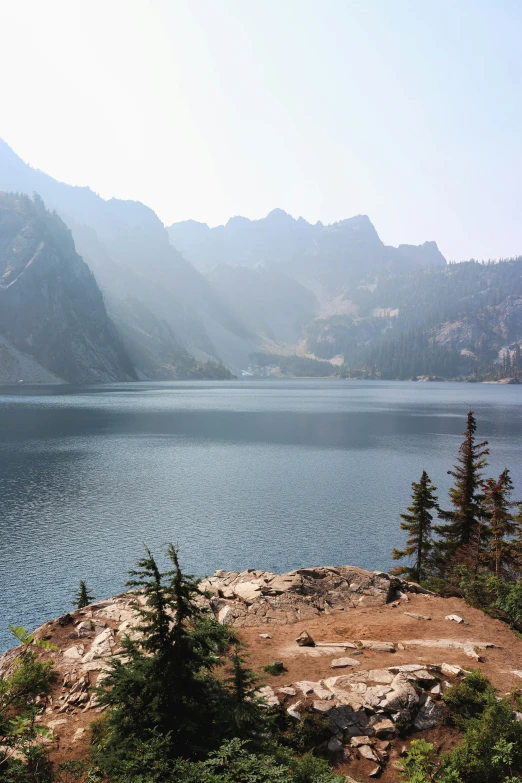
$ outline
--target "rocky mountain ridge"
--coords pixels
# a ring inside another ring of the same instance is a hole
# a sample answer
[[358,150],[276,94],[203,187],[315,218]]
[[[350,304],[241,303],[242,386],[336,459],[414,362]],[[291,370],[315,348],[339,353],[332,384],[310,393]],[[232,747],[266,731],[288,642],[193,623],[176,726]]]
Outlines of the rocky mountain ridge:
[[[53,383],[64,381],[70,383],[89,383],[136,379],[136,375],[115,328],[107,315],[102,295],[90,270],[77,253],[70,232],[58,216],[47,211],[41,199],[11,194],[0,194],[0,333],[3,337],[0,382],[11,383],[19,381]],[[24,356],[32,357],[32,361],[24,360]]]
[[[70,229],[78,252],[91,269],[108,302],[109,316],[113,315],[111,308],[115,303],[115,318],[122,326],[122,335],[129,351],[139,357],[144,355],[143,334],[147,345],[144,365],[136,367],[140,377],[162,378],[191,377],[177,371],[187,365],[187,356],[193,356],[191,372],[204,375],[203,361],[224,359],[231,367],[248,361],[248,354],[257,344],[256,338],[240,320],[205,278],[170,244],[164,226],[152,210],[141,203],[116,199],[105,200],[86,187],[74,187],[60,182],[42,172],[32,168],[19,158],[9,146],[0,140],[0,190],[40,195],[48,207],[55,210]],[[164,344],[158,335],[165,332],[161,321],[167,322],[171,332]],[[166,354],[175,361],[165,360]]]

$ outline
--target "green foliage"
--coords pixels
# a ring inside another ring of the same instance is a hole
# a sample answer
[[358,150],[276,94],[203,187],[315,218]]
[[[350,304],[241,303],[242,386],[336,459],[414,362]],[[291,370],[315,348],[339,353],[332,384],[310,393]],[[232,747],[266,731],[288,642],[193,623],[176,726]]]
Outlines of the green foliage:
[[135,607],[139,619],[137,640],[126,638],[123,642],[126,660],[115,659],[99,693],[100,702],[112,708],[105,722],[97,726],[95,740],[95,757],[98,764],[112,776],[116,776],[131,763],[142,764],[144,743],[161,749],[162,765],[178,757],[202,758],[225,739],[236,737],[258,743],[268,726],[268,712],[255,696],[256,678],[244,665],[245,659],[239,646],[235,644],[230,663],[230,676],[217,679],[214,671],[224,663],[224,657],[235,638],[231,630],[219,624],[200,602],[199,580],[181,571],[176,548],[169,544],[168,556],[174,568],[162,574],[149,550],[139,562],[137,570],[131,572],[129,586],[140,591],[146,603]]
[[455,485],[449,490],[450,499],[453,506],[453,511],[440,511],[440,515],[448,524],[436,526],[436,531],[440,537],[437,546],[439,558],[445,575],[450,577],[455,566],[459,563],[464,563],[477,570],[480,558],[482,521],[486,516],[482,486],[482,470],[487,463],[486,457],[489,453],[487,441],[477,442],[475,437],[477,426],[473,411],[469,410],[467,418],[467,425],[456,466],[447,473],[455,479]]
[[[522,296],[522,257],[495,263],[480,263],[472,261],[433,268],[411,269],[377,277],[371,287],[354,285],[350,291],[350,298],[357,308],[357,316],[340,315],[312,320],[306,327],[307,350],[324,359],[344,355],[345,365],[340,374],[349,377],[375,377],[408,380],[417,376],[451,378],[467,377],[476,380],[495,379],[505,377],[522,377],[522,363],[519,350],[505,351],[500,363],[498,359],[501,343],[497,329],[499,313],[496,308],[512,296]],[[434,337],[443,323],[461,322],[480,335],[465,346],[455,346],[439,343]],[[374,316],[375,307],[389,315]],[[465,347],[469,353],[463,356],[460,347]]]
[[471,605],[507,622],[513,627],[520,630],[522,626],[522,582],[513,583],[505,582],[485,570],[475,575],[468,569],[462,567],[457,570],[458,577],[458,586],[467,602]]
[[457,725],[461,725],[467,720],[481,714],[485,706],[495,694],[487,677],[478,670],[474,670],[465,676],[463,680],[452,687],[444,694],[443,699],[450,709],[454,720]]
[[432,744],[421,739],[412,741],[410,749],[403,764],[403,774],[400,779],[406,783],[428,783],[434,779],[434,775],[438,767],[436,760],[436,755]]
[[402,566],[396,569],[396,573],[403,575],[417,582],[423,582],[428,576],[430,554],[433,548],[431,533],[433,517],[430,511],[439,509],[438,500],[435,494],[436,487],[432,485],[427,472],[423,470],[420,481],[412,483],[412,504],[408,509],[408,513],[402,513],[401,529],[408,532],[405,550],[394,549],[392,555],[394,560],[413,558],[412,566]]
[[489,681],[480,671],[474,671],[447,692],[444,699],[451,712],[453,720],[463,731],[462,743],[453,750],[437,758],[433,746],[423,740],[414,741],[403,765],[404,772],[403,783],[427,783],[432,780],[441,783],[508,783],[519,779],[522,772],[522,725],[513,719],[512,708],[507,698],[497,699]]
[[282,674],[287,671],[282,661],[277,660],[267,664],[263,666],[263,670],[267,673],[273,676],[277,676]]
[[512,512],[512,508],[516,505],[511,499],[513,485],[508,468],[504,469],[497,480],[490,478],[483,483],[485,513],[489,522],[487,533],[488,544],[482,556],[482,562],[499,578],[510,578],[517,566],[517,547],[513,537],[518,532],[519,526],[516,518]]
[[522,725],[513,719],[511,706],[506,699],[497,700],[493,693],[489,695],[482,713],[478,716],[467,720],[462,744],[443,759],[443,767],[457,771],[463,783],[505,783],[506,777],[522,773]]
[[112,783],[344,783],[344,776],[338,776],[333,773],[326,761],[307,754],[297,759],[290,750],[277,745],[270,745],[262,752],[254,753],[247,748],[246,744],[237,738],[224,742],[217,750],[210,752],[205,760],[196,761],[180,758],[170,759],[168,749],[168,742],[157,734],[151,734],[149,739],[138,743],[135,753],[126,757],[118,770],[111,777]]
[[89,594],[89,591],[84,580],[80,580],[78,592],[75,595],[75,600],[72,604],[78,609],[84,608],[95,601],[95,596]]
[[52,645],[37,639],[22,627],[12,626],[11,631],[22,645],[22,651],[11,665],[8,675],[0,680],[0,783],[49,783],[52,779],[52,768],[47,759],[45,752],[38,744],[40,737],[50,735],[48,729],[37,722],[37,718],[44,711],[53,683],[53,663],[40,661],[35,657],[34,648],[50,649]]
[[322,715],[308,711],[301,712],[301,720],[297,721],[292,721],[291,730],[282,736],[282,742],[300,753],[304,753],[312,751],[325,741],[331,739],[331,730],[328,720]]

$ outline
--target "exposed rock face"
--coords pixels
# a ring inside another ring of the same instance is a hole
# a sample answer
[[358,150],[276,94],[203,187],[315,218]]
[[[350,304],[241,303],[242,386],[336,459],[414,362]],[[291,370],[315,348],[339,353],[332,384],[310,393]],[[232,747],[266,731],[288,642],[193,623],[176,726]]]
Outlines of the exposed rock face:
[[214,576],[203,581],[202,589],[211,593],[210,606],[219,620],[238,627],[255,626],[265,623],[282,624],[298,622],[334,610],[344,610],[360,606],[378,606],[393,600],[398,590],[405,589],[405,582],[382,572],[370,572],[351,566],[304,568],[280,575],[258,570],[249,570],[241,573],[235,572],[216,571]]
[[[41,200],[10,194],[0,194],[0,334],[19,351],[30,356],[53,375],[70,383],[85,383],[132,379],[136,376],[115,329],[106,312],[103,298],[91,272],[77,253],[69,231],[57,215],[47,212]],[[11,363],[16,360],[22,373],[24,364],[10,351]],[[35,381],[31,370],[30,377],[16,380]],[[5,351],[9,351],[8,344],[4,342]]]
[[[179,360],[183,358],[180,347],[196,353],[198,359],[242,359],[240,366],[247,367],[249,353],[257,347],[257,340],[238,319],[224,300],[204,277],[170,245],[165,228],[153,211],[141,203],[116,199],[105,200],[86,187],[71,187],[24,163],[9,146],[0,140],[0,190],[39,194],[50,208],[55,209],[71,230],[78,251],[95,274],[99,285],[113,303],[131,298],[130,307],[126,301],[115,309],[125,342],[133,349],[137,362],[146,350],[144,366],[137,366],[146,375],[157,367],[153,377],[164,378],[173,360],[176,369]],[[163,331],[161,321],[166,321],[173,333],[174,341],[169,334],[156,355],[158,330]],[[150,315],[144,315],[143,307],[161,322],[152,324]],[[198,369],[203,377],[205,368],[203,363]],[[175,372],[167,376],[177,377]]]

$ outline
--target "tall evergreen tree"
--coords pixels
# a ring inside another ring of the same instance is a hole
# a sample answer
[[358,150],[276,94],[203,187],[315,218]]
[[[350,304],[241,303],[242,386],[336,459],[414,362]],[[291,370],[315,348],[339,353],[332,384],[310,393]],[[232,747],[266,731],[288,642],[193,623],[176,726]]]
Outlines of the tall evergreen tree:
[[199,580],[181,571],[177,550],[169,544],[168,556],[173,566],[171,570],[161,573],[150,550],[138,563],[138,568],[130,572],[129,587],[138,591],[145,602],[134,607],[139,619],[135,638],[126,637],[123,642],[125,658],[114,660],[99,692],[100,702],[111,707],[103,753],[108,772],[112,758],[117,768],[122,755],[152,736],[161,736],[167,741],[169,757],[200,755],[217,745],[224,732],[220,724],[220,711],[228,696],[225,684],[213,675],[214,669],[221,663],[220,655],[226,651],[233,636],[229,630],[217,622],[200,601]]
[[84,580],[80,580],[78,592],[75,595],[75,600],[73,604],[77,609],[81,609],[87,606],[91,603],[95,601],[95,597],[89,593],[89,591]]
[[401,529],[408,532],[405,550],[394,549],[392,555],[394,560],[413,558],[412,566],[398,566],[395,573],[403,574],[417,582],[424,581],[428,574],[428,566],[430,554],[433,547],[431,535],[433,516],[431,512],[438,509],[438,500],[435,494],[436,487],[432,485],[427,473],[424,469],[419,482],[412,482],[412,505],[407,508],[408,513],[401,513]]
[[449,492],[453,510],[440,512],[440,517],[448,523],[434,527],[440,538],[437,543],[437,550],[447,576],[454,565],[463,562],[469,565],[478,565],[478,557],[480,553],[482,524],[486,514],[482,484],[482,470],[487,464],[486,456],[489,454],[488,441],[476,442],[476,420],[471,409],[467,417],[467,426],[459,452],[457,463],[448,473],[455,479],[455,484]]
[[499,579],[512,575],[514,566],[516,562],[516,546],[514,537],[519,528],[519,524],[511,509],[517,504],[510,500],[513,489],[513,484],[507,467],[500,475],[498,480],[491,478],[484,482],[483,487],[489,525],[488,529],[489,537],[488,547],[483,558],[490,569]]

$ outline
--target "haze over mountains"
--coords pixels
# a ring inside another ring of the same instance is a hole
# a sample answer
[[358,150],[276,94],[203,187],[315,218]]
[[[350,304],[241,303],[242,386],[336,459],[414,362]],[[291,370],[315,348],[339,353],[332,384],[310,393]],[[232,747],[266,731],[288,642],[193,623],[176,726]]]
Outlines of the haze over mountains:
[[[304,363],[298,374],[331,374],[341,365],[384,377],[406,377],[426,373],[455,377],[492,367],[508,355],[514,362],[522,339],[522,261],[486,267],[475,263],[448,265],[433,240],[418,246],[402,244],[395,248],[383,244],[369,218],[361,215],[327,226],[296,219],[277,208],[261,221],[235,217],[216,229],[190,220],[165,228],[152,210],[138,202],[102,199],[88,188],[66,185],[24,163],[5,142],[0,142],[0,191],[38,195],[62,220],[47,214],[39,200],[4,198],[4,207],[27,220],[15,234],[0,222],[0,260],[2,295],[18,304],[4,308],[0,325],[4,341],[65,381],[230,377],[222,362],[236,375],[250,367],[255,372],[297,372],[283,368],[291,356]],[[40,263],[38,276],[27,255],[21,281],[13,288],[12,251],[28,231],[36,248],[43,221],[60,235],[61,272],[76,277],[77,291],[64,310],[44,295],[52,267]],[[79,342],[71,343],[69,361],[59,360],[36,337],[34,319],[64,335],[75,318]],[[88,320],[97,311],[100,343],[91,340]],[[95,276],[78,276],[79,254]],[[35,298],[40,303],[34,314],[29,312]]]

